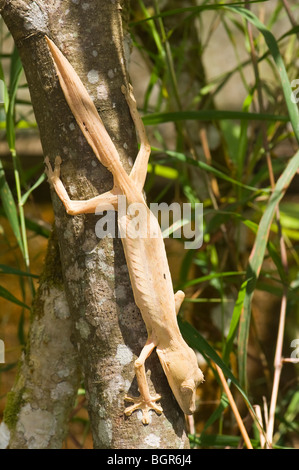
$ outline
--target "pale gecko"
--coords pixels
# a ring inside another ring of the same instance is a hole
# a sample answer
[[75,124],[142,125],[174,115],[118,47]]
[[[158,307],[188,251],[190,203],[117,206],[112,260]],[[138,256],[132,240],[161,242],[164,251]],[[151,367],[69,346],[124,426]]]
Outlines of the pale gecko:
[[[110,191],[87,200],[71,200],[60,178],[61,157],[56,157],[54,171],[47,157],[45,161],[49,180],[65,207],[68,214],[74,215],[104,211],[113,207],[117,212],[119,195],[125,195],[128,209],[131,204],[140,203],[144,209],[144,220],[146,236],[130,235],[130,221],[132,216],[128,211],[118,219],[118,225],[121,232],[126,230],[126,235],[122,241],[135,301],[139,308],[147,329],[148,339],[134,365],[140,396],[136,397],[126,396],[124,400],[134,403],[125,409],[124,413],[128,416],[138,409],[142,409],[142,423],[149,424],[149,410],[153,409],[160,415],[163,410],[157,402],[162,397],[158,394],[151,395],[145,374],[145,361],[155,348],[171,389],[179,405],[185,414],[192,414],[195,410],[196,388],[204,380],[203,374],[198,365],[196,354],[185,342],[180,332],[177,321],[177,314],[186,294],[181,291],[174,293],[172,281],[163,238],[158,221],[147,205],[142,192],[147,172],[148,162],[151,150],[142,120],[137,110],[137,106],[131,87],[122,87],[140,142],[140,148],[129,175],[122,166],[118,153],[88,93],[73,67],[53,42],[46,37],[54,62],[59,81],[67,102],[79,126],[97,158],[113,174],[114,186]],[[155,237],[151,236],[154,231]]]

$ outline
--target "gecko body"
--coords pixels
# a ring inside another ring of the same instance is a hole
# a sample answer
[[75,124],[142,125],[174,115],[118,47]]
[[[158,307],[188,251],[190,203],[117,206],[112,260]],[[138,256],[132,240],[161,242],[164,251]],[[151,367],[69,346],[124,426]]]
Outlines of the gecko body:
[[177,401],[185,414],[192,414],[195,410],[196,387],[203,381],[203,375],[198,366],[196,355],[181,336],[176,317],[185,294],[181,291],[174,294],[171,277],[161,230],[158,221],[146,204],[142,191],[146,175],[150,148],[142,121],[138,113],[136,104],[131,88],[122,87],[140,140],[140,149],[129,176],[122,165],[117,151],[96,109],[83,84],[72,66],[53,42],[46,37],[54,62],[59,81],[67,102],[79,126],[98,159],[113,174],[114,184],[112,190],[86,201],[75,201],[70,199],[60,177],[60,157],[56,157],[54,171],[47,157],[45,160],[49,179],[69,214],[74,215],[85,213],[92,213],[118,207],[118,196],[125,195],[127,208],[137,204],[142,213],[142,235],[136,236],[132,222],[133,215],[129,210],[117,218],[120,232],[125,234],[122,241],[135,301],[140,310],[147,329],[148,339],[139,357],[135,362],[135,369],[140,396],[136,397],[125,396],[125,400],[133,403],[124,410],[127,416],[137,409],[142,409],[142,420],[144,424],[149,424],[149,410],[153,409],[158,413],[162,413],[162,407],[156,402],[162,398],[158,394],[151,396],[146,378],[144,363],[155,347],[169,384]]

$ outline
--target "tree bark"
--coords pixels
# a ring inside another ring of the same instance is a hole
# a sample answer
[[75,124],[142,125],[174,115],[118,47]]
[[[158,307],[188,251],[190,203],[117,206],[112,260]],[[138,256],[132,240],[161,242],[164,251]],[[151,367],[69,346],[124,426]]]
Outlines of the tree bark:
[[61,448],[68,431],[69,416],[74,404],[81,378],[81,374],[76,350],[71,342],[72,328],[72,321],[64,290],[57,239],[54,232],[49,240],[44,272],[41,276],[39,288],[32,309],[30,329],[26,350],[20,362],[15,383],[7,398],[7,402],[0,434],[0,448],[15,448],[19,449],[30,448]]
[[[134,395],[138,393],[133,364],[146,340],[145,326],[134,302],[129,277],[120,239],[106,237],[99,240],[95,233],[95,226],[98,219],[95,215],[68,216],[56,194],[52,195],[65,289],[74,329],[74,338],[83,370],[94,444],[94,448],[188,448],[184,417],[173,397],[155,353],[147,362],[150,387],[162,395],[163,414],[159,416],[152,412],[152,423],[147,426],[142,425],[138,411],[128,418],[124,417],[124,397],[127,392]],[[128,37],[123,35],[120,5],[115,1],[95,0],[91,2],[46,0],[33,1],[23,0],[0,0],[2,15],[15,40],[20,53],[27,79],[44,152],[53,161],[58,154],[62,157],[62,179],[72,199],[87,199],[112,188],[112,175],[98,162],[81,133],[66,103],[55,74],[53,63],[44,39],[45,33],[56,43],[74,67],[93,99],[107,129],[119,152],[122,163],[128,172],[137,151],[135,133],[127,105],[121,91],[121,85],[128,82],[124,50],[129,50]],[[123,2],[123,14],[127,12],[128,4]]]

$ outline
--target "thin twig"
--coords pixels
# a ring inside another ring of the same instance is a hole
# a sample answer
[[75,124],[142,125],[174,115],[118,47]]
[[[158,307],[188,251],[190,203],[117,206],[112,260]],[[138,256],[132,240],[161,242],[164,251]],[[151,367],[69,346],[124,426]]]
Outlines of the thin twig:
[[195,435],[196,431],[195,427],[194,416],[192,415],[186,415],[186,419],[189,430],[189,432],[191,435]]
[[[204,155],[206,159],[206,162],[210,165],[212,165],[212,158],[209,146],[206,130],[205,128],[201,128],[199,132],[201,142],[203,150]],[[211,190],[212,194],[210,194],[211,199],[213,203],[214,208],[217,209],[218,207],[217,200],[221,199],[220,198],[220,193],[218,185],[217,180],[214,176],[211,176]]]
[[[254,405],[254,409],[261,429],[263,429],[263,425],[262,414],[260,405]],[[266,440],[264,435],[259,428],[260,444],[262,449],[264,449],[265,448]]]
[[299,358],[282,358],[282,362],[285,363],[289,363],[298,364],[299,362]]
[[272,443],[273,433],[274,430],[275,412],[278,394],[280,379],[283,362],[282,361],[282,352],[283,342],[285,323],[286,310],[287,300],[287,288],[284,288],[284,291],[281,304],[279,324],[274,363],[274,372],[273,385],[270,404],[269,415],[269,421],[267,429],[267,437],[268,441]]
[[267,399],[264,395],[263,397],[263,405],[264,415],[265,429],[269,428],[268,427],[269,418],[268,411]]
[[224,390],[228,398],[231,407],[235,417],[241,433],[247,448],[249,449],[253,449],[251,442],[246,429],[243,422],[238,410],[237,406],[226,381],[223,373],[220,367],[216,364],[215,365]]

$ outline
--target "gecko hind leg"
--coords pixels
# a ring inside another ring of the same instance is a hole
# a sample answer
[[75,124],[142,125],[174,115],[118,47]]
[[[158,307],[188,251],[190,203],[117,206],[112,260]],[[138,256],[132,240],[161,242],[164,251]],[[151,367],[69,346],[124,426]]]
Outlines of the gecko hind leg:
[[178,315],[181,305],[183,302],[185,297],[185,293],[182,291],[180,290],[176,292],[174,296],[175,301],[175,305],[176,315]]
[[121,88],[122,92],[125,96],[130,112],[133,121],[140,141],[140,148],[131,171],[130,176],[131,179],[135,184],[138,190],[142,190],[144,185],[147,173],[148,162],[151,151],[151,147],[149,143],[143,122],[140,115],[139,115],[135,98],[133,94],[133,89],[131,85],[127,87],[123,85]]
[[155,402],[161,399],[161,395],[157,394],[153,397],[150,393],[146,377],[144,363],[151,353],[156,346],[153,342],[149,339],[145,345],[138,359],[136,360],[134,365],[140,396],[136,397],[126,396],[125,400],[133,403],[133,405],[128,406],[124,412],[126,416],[130,416],[133,412],[140,409],[142,412],[142,424],[149,424],[150,420],[149,414],[149,410],[153,409],[155,411],[159,414],[163,411],[161,406]]

